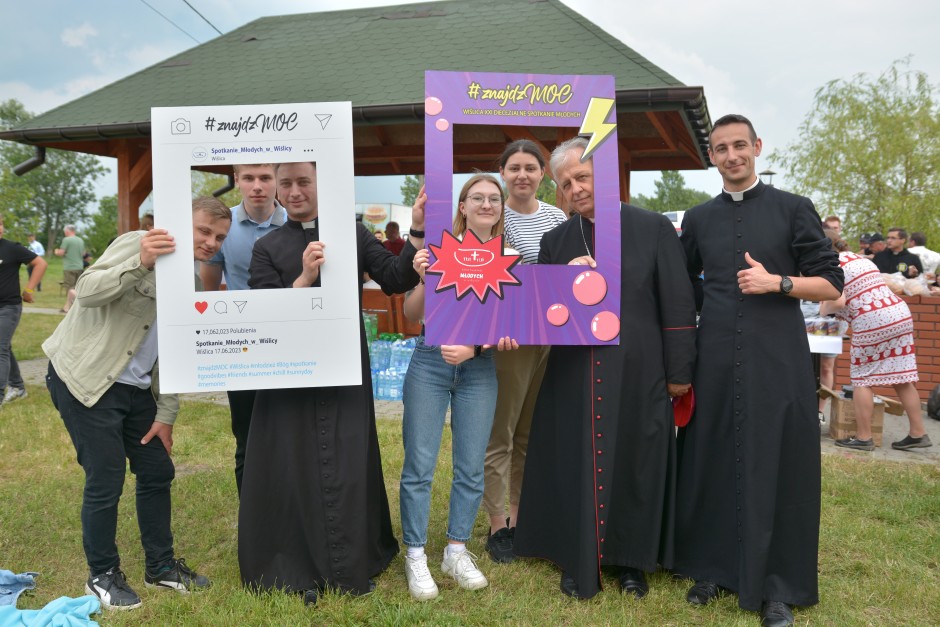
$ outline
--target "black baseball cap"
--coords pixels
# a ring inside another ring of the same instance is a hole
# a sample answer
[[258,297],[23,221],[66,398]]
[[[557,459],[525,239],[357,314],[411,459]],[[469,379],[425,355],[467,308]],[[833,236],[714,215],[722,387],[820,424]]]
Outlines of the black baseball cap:
[[878,232],[873,232],[869,237],[868,242],[870,243],[881,242],[886,241],[882,234]]

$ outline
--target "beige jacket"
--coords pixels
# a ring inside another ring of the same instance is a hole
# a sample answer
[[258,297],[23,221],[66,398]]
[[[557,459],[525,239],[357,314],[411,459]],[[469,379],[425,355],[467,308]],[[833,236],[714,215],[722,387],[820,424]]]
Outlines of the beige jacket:
[[[76,285],[77,299],[62,322],[42,346],[57,373],[75,398],[89,408],[95,405],[125,369],[156,318],[156,298],[155,274],[140,264],[140,241],[144,232],[134,231],[121,236],[112,243],[95,264],[85,270]],[[179,408],[179,399],[177,394],[159,394],[158,364],[151,373],[153,394],[157,404],[156,421],[170,425],[174,424]]]

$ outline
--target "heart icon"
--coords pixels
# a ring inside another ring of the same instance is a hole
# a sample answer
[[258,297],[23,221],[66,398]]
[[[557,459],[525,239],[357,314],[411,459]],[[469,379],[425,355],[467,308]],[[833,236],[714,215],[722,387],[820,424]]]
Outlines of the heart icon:
[[196,302],[195,305],[196,310],[201,314],[205,312],[208,308],[208,304],[205,300],[200,302]]

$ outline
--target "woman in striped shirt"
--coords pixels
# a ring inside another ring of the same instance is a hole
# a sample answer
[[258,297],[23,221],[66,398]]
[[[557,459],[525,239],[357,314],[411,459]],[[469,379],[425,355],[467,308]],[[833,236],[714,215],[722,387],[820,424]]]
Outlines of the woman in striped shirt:
[[[485,486],[483,502],[490,518],[491,527],[486,550],[495,562],[510,562],[514,558],[512,545],[522,483],[524,465],[533,410],[545,370],[549,346],[524,346],[517,350],[497,353],[495,357],[498,386],[496,410],[485,462]],[[504,228],[507,244],[523,255],[522,263],[533,264],[537,262],[542,235],[566,221],[566,216],[560,209],[538,199],[536,193],[545,174],[545,159],[538,145],[529,140],[521,139],[508,144],[499,161],[499,170],[506,187],[507,199],[504,208]],[[505,505],[508,487],[509,515],[507,519]]]

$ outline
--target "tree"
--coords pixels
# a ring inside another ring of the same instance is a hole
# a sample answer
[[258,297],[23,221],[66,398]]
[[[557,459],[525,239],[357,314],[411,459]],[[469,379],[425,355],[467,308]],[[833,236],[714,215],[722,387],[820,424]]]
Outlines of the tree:
[[553,180],[549,176],[544,176],[541,181],[537,189],[536,194],[537,199],[542,201],[551,205],[556,205],[557,195],[557,187]]
[[[192,170],[191,175],[192,197],[195,198],[205,196],[211,197],[215,191],[228,184],[228,178],[220,174]],[[233,207],[241,202],[241,196],[237,187],[236,187],[217,198],[229,207]]]
[[[82,222],[89,215],[88,206],[95,198],[95,183],[106,171],[95,156],[52,149],[47,150],[45,163],[22,176],[16,176],[12,171],[13,167],[35,155],[33,147],[10,142],[1,142],[0,147],[0,200],[8,217],[7,222],[15,223],[14,232],[34,230],[40,240],[45,233],[47,250],[52,250],[65,224]],[[0,123],[7,127],[16,125],[33,117],[17,100],[8,100],[0,104]],[[20,227],[24,224],[29,225],[25,230]]]
[[908,69],[910,58],[895,61],[880,77],[858,74],[847,80],[833,80],[817,90],[813,106],[799,128],[798,139],[784,149],[773,153],[769,161],[788,172],[787,178],[795,192],[814,198],[822,215],[835,214],[842,217],[845,231],[852,233],[877,230],[883,233],[895,226],[925,232],[933,242],[940,240],[940,114],[935,86],[930,83],[926,74]]
[[97,212],[91,215],[91,226],[83,231],[82,236],[86,249],[95,257],[99,257],[117,234],[118,203],[116,195],[100,198]]
[[684,177],[677,171],[662,171],[660,180],[653,182],[657,193],[652,198],[639,194],[634,196],[633,203],[646,209],[662,213],[674,211],[683,211],[689,209],[710,199],[711,195],[705,192],[685,187]]
[[411,206],[414,204],[420,190],[421,183],[417,177],[410,175],[406,175],[400,189],[402,196],[402,201],[404,205]]

